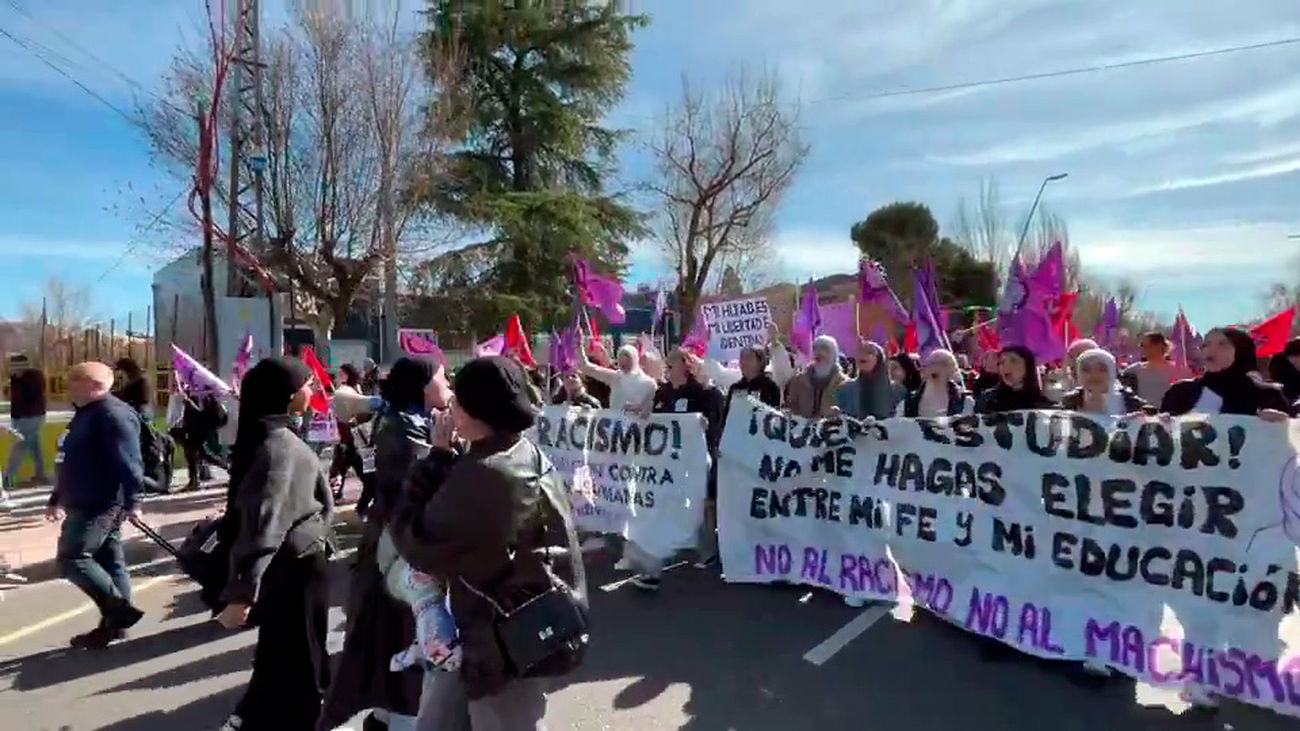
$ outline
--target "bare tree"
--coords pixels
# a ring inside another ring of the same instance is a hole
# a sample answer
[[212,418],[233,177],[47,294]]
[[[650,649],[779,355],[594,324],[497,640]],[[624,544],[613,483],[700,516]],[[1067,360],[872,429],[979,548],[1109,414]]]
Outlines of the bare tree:
[[[72,284],[58,276],[51,276],[45,282],[42,289],[42,298],[38,301],[23,301],[20,306],[23,351],[34,353],[44,344],[48,348],[53,348],[79,335],[90,326],[94,317],[90,289]],[[42,327],[44,327],[44,341],[42,344]]]
[[[265,188],[267,239],[255,252],[276,279],[293,290],[298,312],[314,324],[318,337],[325,338],[346,317],[358,295],[377,288],[376,274],[384,264],[395,269],[404,257],[425,254],[450,241],[440,226],[417,224],[418,208],[396,193],[411,174],[419,133],[425,122],[419,102],[430,95],[421,73],[415,38],[397,27],[403,3],[389,5],[391,12],[352,13],[328,4],[293,3],[290,21],[280,29],[264,33]],[[192,177],[197,148],[191,111],[204,104],[204,90],[211,87],[210,50],[182,50],[165,82],[164,101],[142,111],[155,156],[169,171],[186,180]],[[214,200],[224,208],[228,193],[223,186],[228,176],[220,174],[215,177]]]
[[659,223],[664,253],[677,272],[684,328],[691,328],[696,305],[715,271],[721,273],[729,265],[741,277],[767,244],[774,212],[809,151],[798,130],[798,104],[785,101],[776,74],[766,73],[752,80],[743,71],[728,80],[715,96],[694,93],[684,77],[681,102],[669,110],[664,124],[650,144],[657,163],[656,177],[647,187],[659,201]]
[[993,177],[981,180],[978,197],[973,205],[964,198],[959,201],[953,236],[954,240],[979,261],[992,263],[997,271],[1001,272],[1008,266],[1016,244],[1015,236],[1007,227],[1007,217],[1001,201],[997,181]]

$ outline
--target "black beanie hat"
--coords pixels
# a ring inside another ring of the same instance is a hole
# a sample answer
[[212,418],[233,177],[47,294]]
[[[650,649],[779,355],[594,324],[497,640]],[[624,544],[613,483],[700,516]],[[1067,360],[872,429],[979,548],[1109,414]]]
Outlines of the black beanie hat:
[[456,401],[467,414],[499,432],[518,434],[530,428],[534,423],[536,411],[529,394],[527,379],[521,366],[512,359],[495,356],[475,359],[461,367],[455,376],[454,391]]

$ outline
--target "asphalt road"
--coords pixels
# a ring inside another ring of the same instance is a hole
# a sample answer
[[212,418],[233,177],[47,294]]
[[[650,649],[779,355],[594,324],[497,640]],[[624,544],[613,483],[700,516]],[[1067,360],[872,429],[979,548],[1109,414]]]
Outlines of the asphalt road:
[[[793,587],[725,586],[714,573],[683,566],[667,572],[661,594],[644,596],[620,581],[600,556],[592,556],[594,646],[582,671],[555,685],[547,718],[550,729],[582,731],[601,729],[724,731],[879,729],[934,729],[1104,731],[1194,730],[1295,731],[1298,721],[1232,704],[1217,715],[1177,714],[1159,704],[1171,695],[1137,691],[1132,681],[1118,680],[1096,688],[1082,685],[1061,667],[1024,659],[990,665],[967,635],[920,614],[905,622],[892,619],[888,608],[849,609],[832,596]],[[90,613],[64,617],[82,602],[76,592],[58,582],[19,590],[0,603],[0,730],[200,731],[219,727],[246,682],[254,635],[226,632],[207,620],[188,581],[167,573],[138,577],[137,603],[149,613],[130,639],[100,653],[73,652],[62,647],[67,637],[94,624]],[[337,597],[341,600],[347,567],[338,563]],[[335,627],[342,627],[342,613],[334,609]]]

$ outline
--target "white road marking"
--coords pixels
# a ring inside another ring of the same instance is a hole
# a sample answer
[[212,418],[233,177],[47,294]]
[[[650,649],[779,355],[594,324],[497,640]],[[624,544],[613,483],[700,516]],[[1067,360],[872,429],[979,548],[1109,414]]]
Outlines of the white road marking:
[[803,656],[806,661],[817,666],[823,665],[848,644],[868,629],[876,622],[890,612],[892,606],[888,604],[880,604],[866,609],[851,620],[821,643],[811,649]]
[[[0,637],[0,646],[6,645],[76,617],[96,607],[92,602],[86,602],[75,608],[40,620]],[[150,578],[133,586],[132,591],[134,595],[140,593],[171,578],[170,576],[159,576]]]
[[[617,590],[628,584],[636,578],[637,574],[602,585],[600,589],[605,592],[612,592]],[[680,567],[686,565],[688,561],[680,561],[667,566],[663,570],[664,573]]]

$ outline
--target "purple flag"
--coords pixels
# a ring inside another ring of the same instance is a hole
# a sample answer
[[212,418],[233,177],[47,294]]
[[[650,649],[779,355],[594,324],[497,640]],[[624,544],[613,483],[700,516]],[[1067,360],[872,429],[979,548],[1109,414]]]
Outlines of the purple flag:
[[234,393],[234,389],[181,349],[173,344],[173,357],[172,361],[175,378],[187,394],[193,395],[206,394],[221,394]]
[[821,325],[821,332],[835,338],[841,350],[846,353],[856,353],[856,344],[858,339],[857,322],[857,302],[851,300],[831,304],[820,307]]
[[817,293],[811,282],[805,288],[800,309],[795,315],[791,337],[792,343],[797,350],[807,356],[811,355],[813,340],[821,326],[821,316],[817,298]]
[[1044,296],[1053,300],[1059,298],[1064,290],[1064,260],[1063,245],[1059,242],[1055,242],[1044,257],[1039,263],[1031,277],[1031,287],[1035,288]]
[[431,358],[445,367],[448,363],[445,354],[435,341],[425,335],[411,332],[399,332],[399,347],[405,353],[411,356]]
[[1067,344],[1052,325],[1052,316],[1061,301],[1064,279],[1063,247],[1058,241],[1030,275],[1018,259],[1013,260],[998,319],[998,335],[1002,345],[1021,345],[1030,349],[1042,364],[1063,360]]
[[579,338],[576,328],[570,327],[559,333],[552,331],[551,335],[550,356],[550,364],[555,371],[566,372],[576,368],[579,361]]
[[1120,344],[1119,338],[1121,321],[1117,304],[1114,298],[1108,298],[1104,310],[1094,333],[1094,338],[1102,348],[1112,351],[1116,350]]
[[622,285],[618,280],[597,274],[586,261],[574,255],[573,259],[575,270],[575,282],[581,303],[595,307],[604,314],[607,320],[613,324],[622,324],[625,320],[625,311],[621,304],[624,292]]
[[859,264],[860,301],[863,306],[875,305],[880,307],[898,323],[906,323],[909,318],[908,313],[888,283],[887,274],[879,263],[863,256]]
[[504,334],[499,334],[475,346],[475,351],[476,357],[481,357],[500,356],[505,348],[506,340]]
[[932,264],[928,259],[923,265],[914,270],[914,318],[919,352],[923,358],[938,349],[952,350],[944,328],[944,322],[934,282]]

